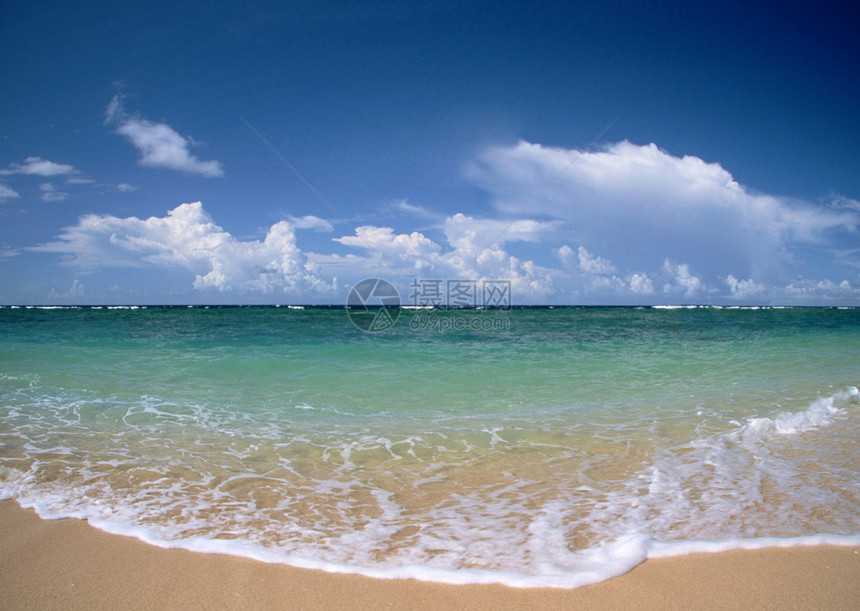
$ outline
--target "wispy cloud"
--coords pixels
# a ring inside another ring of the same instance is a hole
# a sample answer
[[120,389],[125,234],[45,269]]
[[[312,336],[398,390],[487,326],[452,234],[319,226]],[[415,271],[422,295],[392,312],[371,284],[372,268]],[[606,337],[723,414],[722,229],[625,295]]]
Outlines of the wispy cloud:
[[0,184],[0,200],[11,199],[20,197],[19,193],[13,189],[5,185]]
[[41,199],[46,202],[54,202],[63,201],[69,197],[69,194],[65,192],[59,191],[50,183],[43,183],[38,186],[42,192]]
[[307,215],[299,218],[290,216],[289,219],[290,223],[297,229],[306,229],[323,232],[329,232],[333,231],[333,226],[327,220],[311,215]]
[[163,123],[157,123],[126,113],[120,96],[115,96],[107,108],[105,124],[116,125],[116,133],[125,136],[141,155],[139,163],[146,167],[170,169],[207,177],[220,177],[224,175],[222,164],[218,161],[201,161],[189,151],[196,142],[191,138],[183,137],[168,125]]
[[14,163],[10,165],[8,169],[0,170],[0,175],[12,175],[17,174],[42,176],[47,177],[51,176],[70,175],[80,173],[72,165],[52,162],[36,156],[26,157],[23,163]]
[[394,202],[389,206],[391,210],[403,213],[420,218],[431,220],[440,220],[445,217],[422,206],[413,204],[401,199]]

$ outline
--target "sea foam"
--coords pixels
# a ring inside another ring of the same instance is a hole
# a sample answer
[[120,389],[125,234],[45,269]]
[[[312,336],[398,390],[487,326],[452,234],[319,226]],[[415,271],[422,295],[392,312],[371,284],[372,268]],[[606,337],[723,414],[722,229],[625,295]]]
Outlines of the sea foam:
[[[133,537],[161,547],[240,556],[298,567],[395,579],[419,579],[453,584],[497,583],[515,587],[576,587],[602,581],[627,572],[647,558],[729,550],[828,544],[860,545],[860,529],[856,522],[841,520],[848,532],[822,532],[785,537],[763,534],[761,517],[750,513],[750,506],[765,503],[773,520],[791,523],[798,492],[813,503],[827,488],[812,479],[797,491],[789,483],[798,466],[771,444],[834,425],[857,409],[858,390],[855,386],[813,402],[807,409],[770,418],[754,417],[733,429],[693,439],[681,446],[659,450],[653,459],[621,481],[581,486],[529,510],[529,499],[521,493],[534,483],[520,482],[490,497],[453,494],[449,501],[428,509],[425,516],[411,516],[390,490],[372,489],[369,497],[379,509],[376,517],[342,530],[329,544],[313,550],[313,529],[304,531],[305,544],[298,546],[267,543],[251,535],[242,521],[224,525],[235,537],[223,540],[206,515],[218,510],[219,497],[191,499],[183,483],[154,480],[154,488],[129,496],[127,491],[105,489],[90,499],[76,488],[42,482],[32,473],[22,473],[3,467],[0,474],[2,498],[12,498],[47,519],[70,517],[83,519],[106,532]],[[392,440],[386,437],[368,438],[339,449],[344,475],[359,468],[352,462],[355,451],[379,446],[392,453]],[[336,479],[317,479],[314,494],[346,499],[362,482]],[[373,560],[404,527],[418,520],[419,527],[410,544],[385,561]],[[580,549],[571,547],[571,535],[585,527],[595,530],[594,544]],[[171,423],[177,414],[147,405],[139,411]],[[157,518],[159,510],[182,507],[182,522]],[[39,454],[70,455],[74,451],[64,445],[39,448]],[[242,461],[254,460],[253,446],[242,453],[232,449],[224,453]],[[784,503],[765,498],[763,489],[775,486]],[[220,485],[223,491],[253,474],[230,477]],[[505,443],[494,427],[488,447]],[[116,458],[102,462],[115,466],[128,461]],[[474,564],[466,560],[471,557],[485,559]],[[591,499],[583,513],[582,498]],[[251,511],[249,524],[260,518]],[[210,535],[191,534],[209,529]]]
[[856,432],[860,422],[857,382],[857,310],[592,309],[511,310],[511,328],[501,335],[421,334],[405,328],[370,338],[336,310],[153,308],[143,310],[1,310],[3,361],[0,365],[0,494],[51,518],[76,516],[104,530],[167,547],[236,555],[295,566],[389,578],[413,578],[450,583],[500,583],[512,586],[576,587],[625,573],[645,558],[750,547],[857,543],[860,532],[860,458]]

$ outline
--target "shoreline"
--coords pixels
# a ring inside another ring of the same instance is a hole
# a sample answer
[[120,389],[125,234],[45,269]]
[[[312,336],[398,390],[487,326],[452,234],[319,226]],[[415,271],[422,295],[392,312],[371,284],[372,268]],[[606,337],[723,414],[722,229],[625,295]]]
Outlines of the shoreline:
[[782,609],[860,608],[860,547],[822,546],[742,550],[651,559],[618,578],[577,589],[518,588],[496,585],[449,585],[411,580],[390,580],[296,568],[237,557],[159,548],[133,538],[105,533],[78,519],[43,520],[31,509],[22,509],[14,500],[0,501],[0,608],[9,609],[135,608],[140,609],[251,608],[259,609],[290,608],[334,609],[338,608],[445,609],[599,608],[630,609],[698,608],[713,609],[751,608]]

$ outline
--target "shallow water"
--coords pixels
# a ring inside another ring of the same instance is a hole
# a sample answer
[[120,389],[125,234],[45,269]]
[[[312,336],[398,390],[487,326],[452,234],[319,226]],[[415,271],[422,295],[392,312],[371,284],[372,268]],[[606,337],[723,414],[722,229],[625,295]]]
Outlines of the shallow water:
[[393,328],[372,334],[353,326],[343,308],[149,308],[129,309],[0,309],[0,493],[51,517],[82,516],[104,530],[134,535],[160,545],[239,554],[277,562],[390,577],[573,587],[622,573],[649,555],[756,545],[860,541],[860,452],[856,433],[860,419],[860,309],[775,309],[533,308],[508,310],[404,311]]

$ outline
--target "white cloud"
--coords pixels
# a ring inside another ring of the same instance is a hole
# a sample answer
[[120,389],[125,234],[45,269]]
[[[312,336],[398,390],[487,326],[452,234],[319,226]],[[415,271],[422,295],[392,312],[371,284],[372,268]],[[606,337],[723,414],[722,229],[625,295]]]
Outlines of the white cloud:
[[837,283],[829,279],[818,280],[806,278],[794,281],[780,290],[778,289],[774,291],[778,299],[784,303],[821,304],[845,303],[855,305],[860,301],[860,287],[852,285],[847,279]]
[[13,189],[5,185],[0,184],[0,200],[16,198],[20,198],[20,194]]
[[[323,245],[319,252],[302,252],[296,244],[296,230],[333,232],[332,223],[315,216],[291,217],[270,227],[262,240],[239,240],[213,222],[200,203],[180,205],[162,217],[147,218],[89,215],[63,230],[57,240],[29,250],[60,253],[68,264],[91,269],[130,266],[187,269],[197,289],[267,293],[282,289],[306,299],[310,294],[341,298],[351,284],[371,275],[386,278],[408,293],[410,279],[511,280],[514,303],[555,303],[734,302],[745,299],[773,303],[856,303],[860,296],[856,273],[860,203],[837,195],[823,205],[754,193],[739,185],[721,166],[693,157],[675,157],[652,145],[640,147],[623,141],[591,154],[524,143],[490,150],[468,169],[469,176],[488,191],[498,212],[481,218],[459,213],[443,216],[399,199],[385,209],[401,221],[430,221],[429,226],[416,230],[364,224],[332,241],[351,250],[348,254],[323,238],[303,234],[302,240]],[[124,126],[143,121],[127,117],[118,102],[108,112],[108,120]],[[51,183],[43,183],[43,196],[59,193]],[[851,271],[850,283],[833,270]],[[534,196],[552,185],[540,199]]]
[[444,223],[443,229],[448,241],[452,246],[474,254],[477,260],[510,241],[538,242],[555,233],[561,224],[559,221],[538,221],[526,219],[516,219],[512,221],[501,219],[476,219],[460,213],[447,218]]
[[289,217],[290,223],[297,229],[308,229],[323,232],[329,232],[333,231],[333,226],[327,220],[311,215],[307,215],[302,217]]
[[51,290],[48,296],[51,300],[61,299],[62,300],[73,300],[77,299],[79,300],[85,297],[85,293],[84,286],[80,283],[78,279],[75,278],[71,286],[67,291],[59,292],[54,289]]
[[116,133],[125,136],[141,154],[140,164],[147,167],[171,169],[207,177],[219,177],[224,175],[222,164],[217,161],[202,161],[191,154],[190,148],[195,142],[190,138],[184,138],[169,126],[163,123],[156,123],[137,117],[127,115],[122,106],[122,99],[115,95],[106,112],[106,123],[110,124],[117,123]]
[[70,194],[63,192],[55,190],[57,189],[50,183],[43,183],[38,186],[42,192],[41,199],[46,202],[55,202],[62,201],[68,198]]
[[857,211],[860,211],[860,200],[853,199],[840,195],[833,195],[829,203],[829,206],[834,209],[849,209]]
[[525,219],[508,220],[475,218],[459,213],[445,219],[443,229],[448,245],[454,249],[441,256],[443,267],[451,276],[481,279],[495,279],[502,278],[511,280],[513,289],[520,298],[539,298],[554,292],[554,280],[559,275],[557,271],[537,265],[531,260],[523,261],[507,252],[504,247],[507,242],[539,242],[556,233],[560,223],[553,221],[548,222]]
[[765,287],[761,286],[750,279],[744,280],[739,280],[730,274],[726,280],[726,284],[729,286],[732,296],[741,299],[760,295],[765,292]]
[[72,165],[57,163],[34,156],[26,158],[23,163],[11,163],[9,169],[4,170],[0,170],[0,175],[7,175],[20,174],[26,175],[49,176],[68,175],[80,173]]
[[578,249],[578,261],[580,270],[585,273],[592,274],[610,274],[616,271],[615,267],[610,261],[598,256],[593,256],[585,247],[581,246]]
[[616,267],[628,273],[645,269],[658,270],[665,259],[679,260],[700,271],[700,283],[720,284],[730,274],[751,278],[758,283],[776,283],[796,275],[797,250],[804,246],[832,248],[854,241],[860,228],[860,212],[848,198],[837,198],[825,205],[754,193],[742,186],[721,166],[693,156],[675,157],[654,145],[640,146],[624,141],[594,152],[545,147],[523,141],[514,146],[491,148],[466,168],[466,175],[493,196],[496,208],[506,215],[520,214],[530,202],[529,214],[565,220],[565,239],[580,243],[587,249],[597,244]]
[[576,254],[571,247],[565,244],[558,248],[553,251],[556,256],[568,267],[571,267],[577,258]]
[[668,258],[664,263],[664,269],[674,282],[664,286],[664,292],[672,292],[676,287],[680,287],[683,291],[684,297],[693,297],[700,293],[704,288],[702,280],[698,277],[690,272],[688,264],[673,265]]
[[391,209],[420,218],[435,220],[439,220],[443,216],[422,206],[412,204],[405,200],[397,200],[390,205]]
[[58,241],[35,247],[29,250],[62,254],[67,264],[87,268],[118,267],[144,267],[148,266],[184,268],[195,274],[193,285],[195,289],[238,290],[268,293],[277,290],[324,290],[316,271],[296,246],[293,226],[287,221],[278,222],[271,227],[262,241],[239,241],[214,223],[204,210],[201,202],[180,205],[168,212],[167,216],[142,219],[135,217],[120,218],[109,215],[89,215],[82,217],[76,225],[64,229]]
[[123,108],[123,96],[118,94],[113,97],[106,109],[105,114],[105,124],[110,124],[122,120],[125,116],[125,112]]
[[531,260],[523,261],[507,253],[501,246],[507,241],[536,241],[547,232],[554,232],[556,224],[524,220],[514,222],[488,219],[477,219],[458,213],[446,219],[442,227],[448,246],[440,245],[419,232],[397,234],[389,227],[364,226],[356,228],[356,235],[334,239],[345,246],[358,247],[369,253],[371,257],[328,257],[319,260],[322,265],[339,265],[341,270],[352,274],[385,273],[403,278],[436,278],[448,280],[465,279],[477,281],[505,279],[511,281],[513,293],[523,302],[544,297],[554,292],[554,278],[559,275],[557,271],[537,265]]
[[409,234],[394,234],[392,227],[360,226],[355,229],[355,235],[337,238],[333,240],[344,245],[363,248],[380,254],[398,258],[420,257],[432,255],[439,251],[439,246],[419,232],[413,232]]
[[126,183],[120,183],[116,185],[117,190],[121,192],[132,192],[138,190],[139,187]]
[[564,264],[565,268],[574,272],[569,278],[568,286],[571,295],[574,294],[589,301],[595,301],[603,303],[611,303],[618,300],[628,301],[630,297],[654,294],[653,284],[647,273],[637,272],[623,278],[616,274],[618,268],[609,260],[593,254],[581,245],[575,252],[569,245],[563,245],[553,252]]
[[117,128],[117,133],[126,136],[141,154],[140,164],[148,167],[172,169],[208,177],[218,177],[223,176],[223,169],[219,161],[201,161],[189,152],[190,145],[188,140],[184,138],[167,125],[154,123],[143,119],[128,119]]
[[630,278],[629,285],[631,292],[640,295],[651,295],[654,291],[652,281],[645,273],[636,273]]
[[833,252],[837,262],[843,265],[856,268],[860,268],[860,248],[848,248],[844,249],[834,249]]

